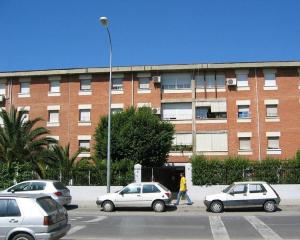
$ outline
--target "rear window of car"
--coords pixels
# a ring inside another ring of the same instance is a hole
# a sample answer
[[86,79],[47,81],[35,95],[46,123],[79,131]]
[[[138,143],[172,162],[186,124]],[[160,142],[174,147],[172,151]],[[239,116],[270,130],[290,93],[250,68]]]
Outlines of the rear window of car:
[[57,190],[64,190],[68,188],[62,183],[60,182],[54,182],[53,184]]
[[163,185],[159,183],[158,184],[163,190],[168,191],[170,190]]
[[61,207],[50,197],[42,197],[37,199],[37,203],[42,207],[45,212],[49,214],[54,211],[58,210]]

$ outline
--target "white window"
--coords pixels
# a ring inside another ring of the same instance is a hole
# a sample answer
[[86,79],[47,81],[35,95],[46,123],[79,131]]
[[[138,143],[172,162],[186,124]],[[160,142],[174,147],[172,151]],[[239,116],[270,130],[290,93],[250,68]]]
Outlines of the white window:
[[163,104],[163,119],[168,120],[191,120],[192,118],[192,104],[190,103],[167,103]]
[[59,123],[59,110],[48,110],[48,122],[51,123]]
[[80,90],[83,91],[91,91],[91,79],[81,79],[80,82]]
[[248,87],[248,74],[236,74],[237,84],[238,87]]
[[264,70],[264,79],[265,81],[264,86],[267,87],[275,87],[277,86],[276,79],[276,74],[275,70]]
[[279,136],[269,136],[268,138],[267,136],[268,147],[267,145],[268,149],[272,150],[276,149],[280,149],[279,142]]
[[140,78],[139,79],[139,89],[142,90],[147,90],[151,87],[149,87],[150,78],[146,77],[142,77]]
[[196,88],[199,89],[205,88],[204,74],[197,74],[195,77],[196,84]]
[[206,84],[206,88],[215,88],[215,75],[213,74],[208,74],[205,76]]
[[29,94],[30,92],[30,82],[20,82],[20,93],[23,94]]
[[250,108],[249,110],[250,106],[248,105],[238,105],[238,118],[241,119],[250,118]]
[[[3,119],[0,115],[0,126],[3,126],[4,122],[3,123]],[[3,108],[0,108],[0,112],[4,111],[3,110]],[[4,109],[5,109],[5,108],[4,107]]]
[[112,90],[118,90],[116,91],[120,90],[123,90],[123,79],[121,78],[112,78]]
[[278,108],[276,104],[271,104],[273,105],[266,105],[266,117],[269,118],[277,118],[278,116]]
[[174,145],[192,145],[192,134],[190,133],[176,133],[175,135],[174,133],[173,144]]
[[79,121],[82,122],[90,122],[90,116],[91,110],[89,109],[79,109]]
[[242,151],[251,151],[251,138],[249,137],[239,137],[239,150]]
[[2,82],[0,82],[0,95],[5,95],[6,93],[6,83]]
[[90,140],[79,140],[79,148],[84,149],[89,152],[90,150]]
[[58,80],[54,80],[50,81],[50,92],[53,93],[59,93],[60,91],[60,81]]
[[204,75],[203,73],[199,74],[198,74],[195,76],[196,86],[197,89],[204,89],[202,88],[214,89],[216,88],[221,89],[225,88],[225,75],[222,73],[209,73]]
[[204,101],[202,102],[197,102],[196,105],[196,118],[199,119],[226,119],[227,117],[227,106],[226,101]]
[[228,151],[228,146],[227,133],[225,132],[209,132],[205,133],[197,133],[196,138],[196,150],[200,152],[209,152]]
[[190,89],[191,87],[191,74],[181,73],[173,73],[171,74],[163,74],[162,77],[162,85],[163,89]]

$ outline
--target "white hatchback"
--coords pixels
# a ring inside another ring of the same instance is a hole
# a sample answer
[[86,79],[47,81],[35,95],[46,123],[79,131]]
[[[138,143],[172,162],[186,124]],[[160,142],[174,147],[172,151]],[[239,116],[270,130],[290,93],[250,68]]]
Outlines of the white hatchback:
[[53,180],[31,180],[27,181],[21,182],[2,191],[1,193],[16,193],[16,194],[20,193],[41,194],[45,194],[50,196],[56,201],[62,205],[64,206],[70,204],[72,199],[71,195],[70,194],[70,190],[66,187],[61,182]]
[[204,203],[210,211],[217,213],[222,212],[224,208],[232,208],[259,207],[263,207],[265,211],[270,212],[275,211],[277,207],[280,202],[280,198],[276,191],[267,183],[262,181],[256,182],[236,182],[225,188],[221,193],[209,195],[205,197]]
[[159,212],[164,212],[167,203],[168,205],[171,201],[171,191],[159,183],[155,182],[143,182],[141,183],[132,183],[128,185],[119,191],[115,193],[109,193],[98,197],[96,203],[100,207],[102,207],[104,211],[109,212],[113,211],[115,208],[124,207],[151,207],[154,211]]

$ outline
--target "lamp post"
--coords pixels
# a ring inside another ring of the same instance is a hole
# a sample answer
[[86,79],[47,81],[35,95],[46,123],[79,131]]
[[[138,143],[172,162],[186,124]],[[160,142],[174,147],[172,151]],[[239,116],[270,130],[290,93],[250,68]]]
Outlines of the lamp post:
[[107,146],[107,193],[110,193],[111,175],[111,97],[112,77],[112,45],[110,32],[108,26],[109,22],[107,17],[100,17],[99,20],[101,24],[107,31],[108,36],[109,40],[110,54],[110,59],[109,66],[110,70],[109,79],[108,98],[108,127]]

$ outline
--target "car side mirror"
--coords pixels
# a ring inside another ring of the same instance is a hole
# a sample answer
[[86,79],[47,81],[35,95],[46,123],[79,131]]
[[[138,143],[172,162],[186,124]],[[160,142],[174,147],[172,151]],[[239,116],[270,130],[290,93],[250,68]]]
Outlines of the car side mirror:
[[123,196],[124,194],[124,192],[122,190],[119,194]]
[[229,194],[233,196],[234,196],[235,192],[234,194],[234,191],[230,191]]

